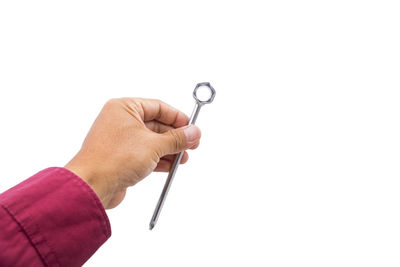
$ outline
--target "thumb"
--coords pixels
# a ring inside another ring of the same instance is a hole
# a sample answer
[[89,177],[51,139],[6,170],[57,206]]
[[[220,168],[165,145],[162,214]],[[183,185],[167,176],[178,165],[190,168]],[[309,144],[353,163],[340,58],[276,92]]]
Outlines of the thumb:
[[196,125],[191,125],[176,129],[172,129],[160,135],[158,142],[159,149],[163,157],[164,156],[170,154],[175,154],[183,151],[192,147],[198,143],[200,139],[201,135],[200,129]]

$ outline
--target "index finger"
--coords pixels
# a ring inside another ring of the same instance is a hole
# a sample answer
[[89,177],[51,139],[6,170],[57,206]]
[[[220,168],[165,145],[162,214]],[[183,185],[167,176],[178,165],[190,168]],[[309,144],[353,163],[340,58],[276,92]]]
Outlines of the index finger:
[[173,107],[159,100],[153,99],[134,98],[130,99],[136,104],[139,113],[143,121],[146,122],[155,120],[164,124],[169,125],[175,128],[185,126],[189,122],[189,118],[184,113]]

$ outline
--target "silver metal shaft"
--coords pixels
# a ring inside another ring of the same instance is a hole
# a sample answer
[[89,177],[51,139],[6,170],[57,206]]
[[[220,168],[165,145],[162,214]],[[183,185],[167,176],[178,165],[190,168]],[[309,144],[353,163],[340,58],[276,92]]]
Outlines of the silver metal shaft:
[[[149,225],[151,231],[154,227],[157,221],[164,203],[173,180],[180,163],[183,156],[184,152],[181,152],[175,157],[168,176],[161,194]],[[195,124],[196,121],[201,108],[203,105],[197,101],[196,100],[196,104],[190,119],[188,125]]]

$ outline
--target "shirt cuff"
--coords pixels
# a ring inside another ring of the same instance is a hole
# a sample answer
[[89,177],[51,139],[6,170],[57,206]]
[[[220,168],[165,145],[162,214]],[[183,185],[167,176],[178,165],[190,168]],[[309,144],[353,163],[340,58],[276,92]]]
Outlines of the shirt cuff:
[[110,223],[103,206],[96,194],[86,182],[70,171],[64,168],[52,167],[38,173],[0,195],[0,203],[17,222],[31,243],[35,248],[45,265],[52,266],[81,266],[111,235]]

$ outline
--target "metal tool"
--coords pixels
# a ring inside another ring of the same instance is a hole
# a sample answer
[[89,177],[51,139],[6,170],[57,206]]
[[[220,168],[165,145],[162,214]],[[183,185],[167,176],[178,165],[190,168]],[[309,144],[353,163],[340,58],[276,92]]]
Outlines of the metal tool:
[[[207,82],[202,83],[198,83],[193,92],[193,96],[196,101],[196,104],[190,119],[188,125],[195,124],[199,113],[202,106],[206,104],[210,104],[214,99],[216,92],[212,86]],[[164,203],[169,190],[179,165],[183,156],[184,152],[180,152],[182,153],[177,154],[175,158],[171,167],[170,171],[161,194],[149,225],[150,230],[153,229],[157,221]],[[198,95],[200,90],[208,90],[209,95],[205,98],[199,95]]]

